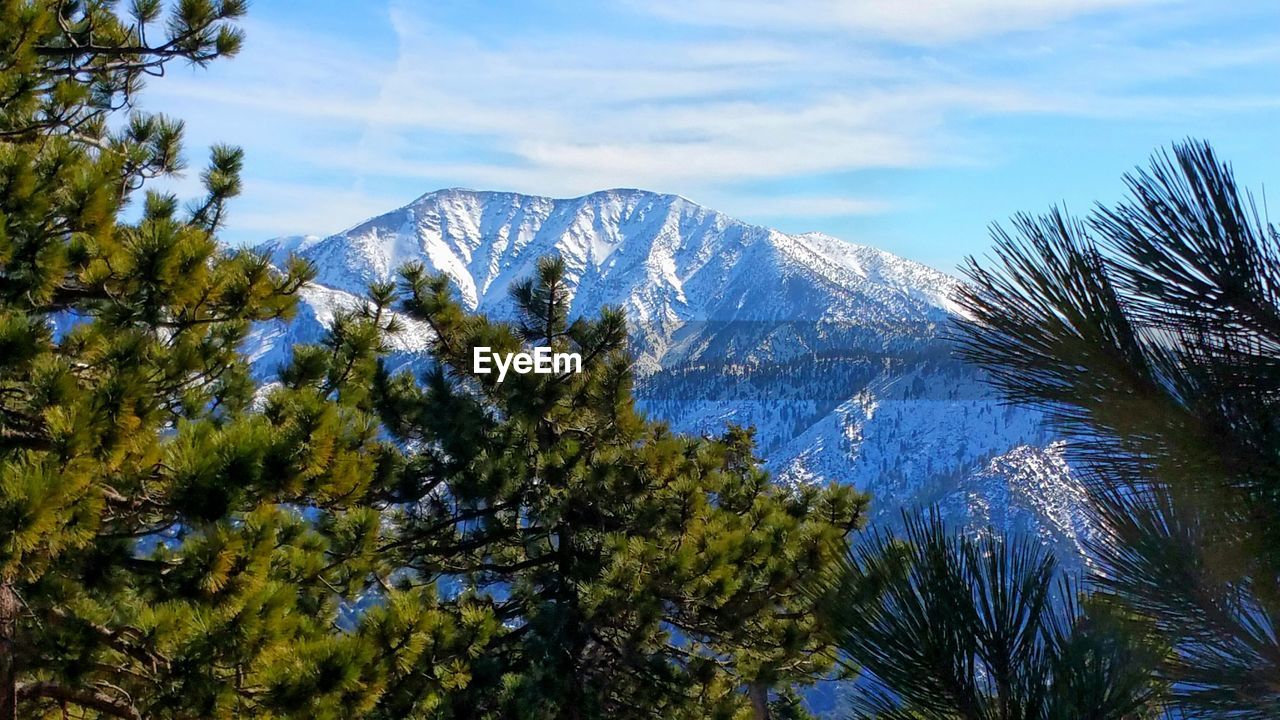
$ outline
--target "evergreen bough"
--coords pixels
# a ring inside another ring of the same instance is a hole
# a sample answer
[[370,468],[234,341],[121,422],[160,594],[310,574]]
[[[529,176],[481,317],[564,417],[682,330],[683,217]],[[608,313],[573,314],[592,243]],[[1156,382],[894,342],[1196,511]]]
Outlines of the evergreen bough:
[[[418,699],[424,707],[464,681],[466,650],[491,630],[492,619],[475,613],[462,620],[434,608],[430,593],[381,591],[390,570],[378,555],[382,508],[399,452],[380,438],[368,393],[385,333],[396,329],[373,296],[367,306],[341,315],[325,346],[301,350],[276,387],[257,391],[240,348],[256,322],[288,318],[311,269],[296,260],[279,272],[262,255],[222,248],[215,239],[230,199],[240,191],[241,151],[215,146],[202,174],[205,195],[184,206],[172,195],[143,191],[149,180],[183,170],[181,122],[132,108],[145,80],[175,61],[201,65],[238,50],[243,0],[135,0],[123,7],[98,0],[0,0],[0,718],[77,717],[156,718],[274,717],[349,718],[368,712],[387,686],[420,662],[433,667]],[[378,601],[341,628],[348,606],[377,590]]]
[[[792,689],[827,674],[834,656],[803,589],[835,560],[846,535],[861,524],[866,498],[847,486],[780,488],[758,467],[749,431],[732,427],[721,437],[682,437],[635,411],[624,316],[607,307],[594,319],[569,320],[568,270],[563,260],[549,257],[538,264],[535,277],[512,288],[519,317],[502,323],[465,311],[453,297],[447,279],[411,265],[403,273],[400,308],[432,327],[434,367],[422,377],[383,374],[377,393],[386,426],[400,442],[414,449],[401,478],[404,505],[388,550],[407,567],[403,587],[434,582],[452,588],[452,604],[487,607],[502,627],[471,664],[471,682],[448,700],[452,718],[721,718],[790,716],[799,710]],[[497,353],[522,351],[532,345],[582,355],[582,373],[483,375],[472,374],[472,349],[482,345]],[[381,717],[401,717],[407,706],[394,691],[384,699]]]
[[935,508],[927,512],[905,512],[899,535],[876,532],[860,541],[814,592],[846,662],[864,673],[851,693],[853,717],[886,720],[1129,720],[1161,717],[1165,685],[1152,673],[1165,648],[1142,625],[1106,604],[1080,593],[1078,584],[1065,579],[1054,556],[1033,536],[1004,536],[994,528],[971,530],[947,526]]
[[1099,207],[1083,221],[1056,209],[1043,217],[1017,216],[1014,235],[997,228],[995,257],[988,263],[970,262],[962,302],[973,319],[964,325],[963,355],[987,368],[1008,399],[1042,407],[1071,438],[1101,538],[1090,550],[1097,562],[1094,582],[1123,609],[1148,621],[1174,649],[1161,668],[1185,717],[1275,718],[1280,711],[1280,236],[1207,143],[1187,140],[1128,176],[1129,198],[1113,207]]

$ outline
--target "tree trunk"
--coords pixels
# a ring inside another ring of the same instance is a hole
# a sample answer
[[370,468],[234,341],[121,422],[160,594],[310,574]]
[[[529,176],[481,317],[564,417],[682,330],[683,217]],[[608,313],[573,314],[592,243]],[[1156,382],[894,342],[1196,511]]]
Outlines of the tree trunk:
[[17,720],[17,675],[16,638],[19,604],[17,596],[10,582],[0,582],[0,720]]
[[759,682],[752,682],[748,684],[747,692],[752,706],[754,720],[770,720],[770,712],[768,703],[769,687]]

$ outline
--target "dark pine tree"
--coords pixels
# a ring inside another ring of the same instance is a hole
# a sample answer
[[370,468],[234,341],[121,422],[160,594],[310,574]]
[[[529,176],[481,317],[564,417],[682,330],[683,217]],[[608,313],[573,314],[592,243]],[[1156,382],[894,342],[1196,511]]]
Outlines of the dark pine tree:
[[847,664],[865,674],[853,696],[854,717],[890,720],[1128,720],[1161,717],[1164,687],[1152,672],[1164,649],[1141,625],[1077,592],[1060,574],[1055,558],[1032,536],[1004,538],[992,527],[976,533],[949,528],[935,512],[904,514],[902,537],[876,533],[856,546],[818,589],[821,613],[831,628]]
[[1072,439],[1102,537],[1095,547],[1098,586],[1129,612],[1148,620],[1174,649],[1163,669],[1187,717],[1263,718],[1280,717],[1280,238],[1207,144],[1187,141],[1127,177],[1131,197],[1113,208],[1099,208],[1084,222],[1056,210],[1043,217],[1017,216],[1014,236],[996,229],[996,257],[987,264],[970,261],[963,302],[974,320],[964,325],[964,355],[989,369],[994,382],[1011,400],[1041,406]]
[[[420,380],[405,374],[385,378],[380,389],[384,420],[397,438],[417,451],[406,466],[396,540],[388,546],[412,572],[400,578],[404,587],[435,581],[464,607],[487,607],[503,628],[471,664],[471,684],[450,698],[444,715],[471,718],[667,718],[794,717],[797,705],[790,688],[828,672],[834,659],[801,588],[833,561],[842,538],[860,523],[866,498],[847,487],[785,489],[772,483],[753,457],[751,432],[732,428],[721,438],[682,437],[636,413],[622,312],[605,308],[596,320],[570,320],[565,264],[557,258],[539,262],[536,277],[513,288],[520,317],[510,324],[466,313],[451,296],[447,280],[411,266],[404,272],[402,309],[432,326],[435,367]],[[581,354],[581,373],[474,375],[472,349],[483,345],[498,353],[521,351],[532,345]],[[402,697],[392,690],[383,706],[383,718],[403,717],[416,691],[410,682]]]
[[[462,682],[466,667],[446,662],[485,631],[485,616],[473,613],[464,628],[421,595],[390,592],[347,633],[336,628],[343,604],[387,575],[378,558],[381,488],[400,464],[395,449],[379,439],[368,392],[388,322],[377,303],[338,322],[327,346],[301,352],[281,387],[257,395],[240,348],[255,322],[287,317],[311,270],[298,262],[279,273],[255,253],[225,251],[214,238],[231,198],[239,192],[240,151],[218,146],[201,176],[207,193],[184,209],[173,196],[139,192],[149,179],[181,170],[181,122],[130,110],[144,79],[173,61],[202,65],[239,48],[241,0],[134,1],[120,11],[104,0],[0,0],[0,718],[87,717],[352,717],[371,707],[381,691],[424,657],[442,660],[424,695]],[[129,202],[139,200],[135,221],[120,219]]]

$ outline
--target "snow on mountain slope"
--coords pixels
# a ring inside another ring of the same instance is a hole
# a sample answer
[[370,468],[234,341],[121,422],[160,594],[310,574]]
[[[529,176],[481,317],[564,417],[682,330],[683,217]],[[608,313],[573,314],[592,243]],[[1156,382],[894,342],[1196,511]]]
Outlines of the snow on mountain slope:
[[[337,313],[356,310],[364,301],[360,295],[316,284],[309,284],[300,291],[297,315],[288,321],[278,320],[259,324],[251,333],[246,350],[249,360],[256,369],[260,379],[266,379],[276,370],[286,364],[295,345],[321,342],[325,331]],[[403,332],[389,338],[391,353],[397,365],[409,362],[425,353],[432,333],[426,324],[408,317],[397,315],[404,328]]]
[[[427,194],[412,203],[320,241],[290,239],[281,245],[294,248],[317,265],[319,284],[358,295],[372,281],[390,278],[405,261],[419,261],[452,279],[467,307],[502,317],[512,311],[506,288],[530,274],[539,258],[553,253],[566,259],[573,314],[594,313],[603,305],[623,306],[635,328],[639,351],[652,368],[671,350],[689,351],[707,338],[706,328],[688,329],[696,324],[788,320],[842,322],[892,332],[911,324],[932,324],[946,319],[944,296],[956,281],[940,273],[871,248],[852,245],[821,235],[792,236],[740,222],[679,197],[631,190],[611,190],[565,201],[507,193],[446,190]],[[671,344],[679,336],[683,347]]]
[[1062,444],[1054,441],[1038,413],[1004,404],[988,394],[976,376],[957,366],[911,370],[904,375],[882,377],[769,456],[768,467],[784,482],[835,481],[872,489],[872,520],[893,524],[903,509],[937,503],[948,517],[974,528],[987,525],[1034,535],[1055,549],[1070,566],[1083,554],[1089,529],[1083,510],[1083,490],[1065,462]]
[[[328,238],[295,237],[266,244],[277,260],[294,251],[317,266],[317,286],[307,290],[297,322],[267,326],[256,335],[254,351],[262,375],[283,360],[292,344],[314,340],[335,309],[354,305],[370,281],[389,279],[403,263],[414,260],[449,276],[466,306],[503,318],[513,311],[507,288],[531,274],[539,257],[558,254],[567,263],[572,315],[592,315],[606,304],[623,307],[632,326],[640,407],[683,431],[716,433],[728,422],[756,426],[761,453],[777,476],[787,482],[849,482],[873,492],[876,519],[891,522],[901,507],[936,502],[962,522],[992,522],[1033,533],[1067,553],[1077,553],[1082,535],[1078,488],[1035,412],[1000,405],[974,370],[952,359],[944,334],[956,311],[950,299],[958,281],[945,274],[885,252],[816,233],[791,235],[739,221],[680,197],[635,190],[607,190],[571,200],[454,189],[435,192]],[[406,358],[420,348],[425,330],[414,327],[401,340]]]

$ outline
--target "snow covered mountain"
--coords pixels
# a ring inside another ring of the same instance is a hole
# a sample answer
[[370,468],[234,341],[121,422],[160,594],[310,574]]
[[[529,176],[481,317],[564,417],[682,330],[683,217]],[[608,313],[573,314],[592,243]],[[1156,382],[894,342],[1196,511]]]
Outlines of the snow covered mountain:
[[[677,196],[634,190],[607,190],[571,200],[453,189],[434,192],[331,237],[287,237],[263,245],[281,258],[292,251],[314,262],[319,273],[294,323],[264,326],[250,349],[263,376],[283,361],[293,343],[316,340],[336,308],[355,303],[369,282],[390,278],[401,264],[414,259],[450,277],[466,306],[503,318],[513,312],[506,288],[531,274],[538,258],[552,253],[565,258],[573,297],[571,315],[593,314],[604,304],[624,307],[632,327],[641,407],[682,431],[716,433],[729,421],[757,427],[761,455],[782,482],[843,481],[871,491],[877,520],[892,522],[902,507],[935,502],[958,520],[1034,533],[1069,556],[1077,554],[1086,527],[1080,515],[1079,487],[1037,413],[1000,404],[975,371],[952,358],[946,336],[956,309],[950,302],[957,279],[879,250],[819,234],[792,235],[744,223]],[[425,328],[413,327],[398,340],[404,361],[411,363],[426,341]]]

